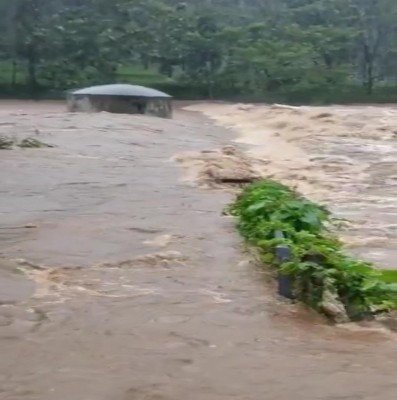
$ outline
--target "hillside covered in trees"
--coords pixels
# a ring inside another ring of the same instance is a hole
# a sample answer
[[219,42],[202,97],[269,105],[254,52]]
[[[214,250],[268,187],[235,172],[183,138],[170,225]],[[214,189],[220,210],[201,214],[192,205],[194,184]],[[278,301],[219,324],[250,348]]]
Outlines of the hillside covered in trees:
[[310,101],[314,99],[329,101],[397,101],[397,0],[184,0],[32,0],[0,0],[0,93],[7,95],[50,93],[60,93],[68,89],[94,84],[123,81],[154,86],[182,98],[206,97],[210,98],[235,97],[257,99],[283,98],[287,100]]

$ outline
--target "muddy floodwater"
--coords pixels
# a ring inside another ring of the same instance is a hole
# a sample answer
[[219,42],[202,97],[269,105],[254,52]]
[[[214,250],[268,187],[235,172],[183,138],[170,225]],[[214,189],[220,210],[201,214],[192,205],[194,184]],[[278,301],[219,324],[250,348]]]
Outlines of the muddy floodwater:
[[222,216],[222,209],[235,196],[230,188],[210,184],[215,172],[228,168],[253,170],[263,176],[273,176],[295,186],[308,196],[327,203],[336,214],[351,221],[341,234],[354,252],[384,267],[392,267],[396,256],[397,224],[396,184],[397,138],[397,110],[392,107],[310,108],[298,109],[259,106],[206,104],[176,110],[174,121],[140,116],[65,113],[62,103],[0,102],[0,135],[18,142],[31,137],[52,147],[0,149],[0,399],[9,400],[292,400],[391,400],[397,396],[397,345],[395,333],[378,324],[331,326],[308,311],[278,299],[264,271],[249,262],[230,218]]

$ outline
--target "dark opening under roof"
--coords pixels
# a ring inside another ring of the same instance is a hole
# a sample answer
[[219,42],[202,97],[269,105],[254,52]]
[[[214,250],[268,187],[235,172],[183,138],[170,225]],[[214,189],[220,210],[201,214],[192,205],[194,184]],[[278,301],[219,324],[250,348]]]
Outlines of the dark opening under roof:
[[157,98],[170,98],[171,96],[160,91],[142,86],[126,84],[111,84],[109,85],[94,86],[82,89],[77,90],[72,92],[73,95],[93,95],[126,96],[148,97]]

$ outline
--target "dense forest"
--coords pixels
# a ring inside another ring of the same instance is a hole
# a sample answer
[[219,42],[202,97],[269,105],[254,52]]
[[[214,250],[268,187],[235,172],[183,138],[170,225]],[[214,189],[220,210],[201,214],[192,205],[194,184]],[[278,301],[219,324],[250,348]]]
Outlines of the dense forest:
[[260,98],[281,97],[309,101],[313,99],[357,101],[366,98],[373,101],[397,101],[397,0],[184,0],[40,0],[0,0],[0,94],[14,94],[61,93],[68,89],[94,84],[123,81],[154,86],[180,97],[223,97]]

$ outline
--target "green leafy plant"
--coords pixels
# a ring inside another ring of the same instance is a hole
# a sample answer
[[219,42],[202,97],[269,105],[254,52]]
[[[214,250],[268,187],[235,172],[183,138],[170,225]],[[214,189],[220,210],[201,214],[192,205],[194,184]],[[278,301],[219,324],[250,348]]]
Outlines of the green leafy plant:
[[[338,310],[338,316],[343,311],[347,318],[358,319],[364,316],[397,307],[397,271],[378,271],[369,263],[353,258],[344,251],[342,243],[327,227],[332,226],[332,216],[326,208],[308,200],[284,185],[270,180],[263,180],[255,183],[245,188],[232,205],[226,211],[237,218],[237,226],[242,236],[252,245],[258,248],[261,255],[261,260],[277,269],[284,274],[291,276],[294,283],[295,296],[317,310],[337,319],[330,310]],[[281,244],[288,246],[291,251],[291,258],[280,266],[274,254],[274,247]],[[280,231],[284,234],[282,239],[275,239],[275,231]],[[333,304],[329,304],[332,298]]]

